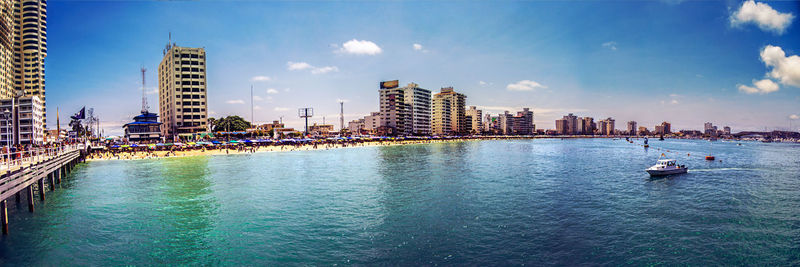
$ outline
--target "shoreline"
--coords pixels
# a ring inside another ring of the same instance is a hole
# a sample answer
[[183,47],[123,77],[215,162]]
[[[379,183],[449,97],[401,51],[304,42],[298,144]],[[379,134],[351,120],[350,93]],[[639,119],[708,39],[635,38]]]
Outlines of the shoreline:
[[[419,144],[491,140],[538,139],[623,139],[627,137],[633,140],[645,138],[643,137],[615,136],[488,136],[484,137],[474,137],[443,139],[405,140],[391,140],[356,142],[311,144],[262,145],[256,146],[235,146],[213,147],[213,149],[197,148],[169,150],[144,151],[106,150],[94,152],[87,156],[86,161],[138,160],[176,158],[200,156],[232,155],[277,152],[308,151],[364,147],[387,146],[397,146]],[[703,138],[673,138],[668,139],[691,140],[703,140]],[[736,139],[721,139],[720,141],[730,141]],[[742,141],[754,141],[752,140],[738,140]]]

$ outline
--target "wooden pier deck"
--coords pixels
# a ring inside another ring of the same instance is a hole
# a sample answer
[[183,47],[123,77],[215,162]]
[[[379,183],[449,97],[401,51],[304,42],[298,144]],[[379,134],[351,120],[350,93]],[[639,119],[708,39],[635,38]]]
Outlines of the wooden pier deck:
[[[85,160],[85,153],[82,147],[76,146],[45,149],[38,151],[34,157],[37,157],[31,163],[14,169],[1,175],[0,178],[0,222],[2,225],[2,232],[4,235],[8,234],[8,223],[7,200],[14,196],[19,203],[20,199],[20,193],[25,193],[30,213],[35,211],[35,205],[34,194],[37,190],[40,200],[45,202],[47,188],[45,184],[49,185],[49,191],[55,190],[55,185],[60,184],[63,177],[70,172],[71,172],[75,165]],[[38,189],[34,191],[34,185]]]

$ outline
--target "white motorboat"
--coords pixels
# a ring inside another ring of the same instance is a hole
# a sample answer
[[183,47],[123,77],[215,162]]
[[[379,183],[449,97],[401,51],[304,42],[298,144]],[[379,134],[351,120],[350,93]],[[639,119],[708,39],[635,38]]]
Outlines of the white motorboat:
[[677,165],[676,160],[672,159],[665,159],[657,161],[656,165],[652,166],[645,171],[650,174],[651,177],[662,176],[687,173],[689,169],[683,165]]

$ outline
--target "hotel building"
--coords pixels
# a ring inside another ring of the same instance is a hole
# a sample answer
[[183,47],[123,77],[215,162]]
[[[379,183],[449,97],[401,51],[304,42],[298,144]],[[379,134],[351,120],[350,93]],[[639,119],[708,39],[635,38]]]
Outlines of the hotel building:
[[206,132],[208,125],[206,70],[206,53],[204,48],[198,48],[180,47],[174,44],[168,44],[163,53],[163,58],[158,68],[159,84],[159,108],[163,125],[162,130],[163,136],[169,139],[173,139],[178,136],[189,137],[196,133]]
[[420,88],[416,83],[410,83],[404,87],[398,87],[399,82],[397,80],[380,82],[379,96],[380,108],[380,127],[379,132],[389,135],[431,135],[431,129],[430,122],[431,118],[431,91],[426,89]]
[[466,96],[455,92],[452,87],[441,88],[441,91],[433,96],[432,105],[431,130],[434,135],[462,135],[468,133],[466,118],[465,104]]

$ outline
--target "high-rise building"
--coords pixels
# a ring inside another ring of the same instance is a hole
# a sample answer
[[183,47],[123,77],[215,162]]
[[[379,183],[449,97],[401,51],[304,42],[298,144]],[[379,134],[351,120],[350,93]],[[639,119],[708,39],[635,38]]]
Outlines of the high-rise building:
[[[42,113],[46,115],[45,78],[44,64],[47,53],[47,40],[46,36],[47,28],[47,1],[27,0],[0,0],[0,99],[10,99],[14,97],[24,97],[37,96],[41,103]],[[46,128],[46,118],[41,118],[42,128]]]
[[441,91],[433,96],[432,102],[431,125],[431,130],[434,135],[454,135],[452,134],[462,135],[466,134],[470,131],[467,127],[465,105],[466,95],[455,92],[452,87],[441,88]]
[[475,133],[475,134],[483,132],[482,117],[483,114],[481,109],[480,111],[476,106],[470,106],[466,111],[465,115],[467,119],[468,127],[471,133]]
[[601,135],[605,135],[607,133],[608,129],[607,121],[605,120],[599,120],[597,123],[597,129],[596,127],[597,133],[597,134]]
[[728,126],[724,126],[723,129],[723,133],[726,135],[730,135],[731,133],[731,128]]
[[563,117],[563,119],[567,121],[567,126],[566,133],[564,134],[568,134],[572,135],[577,134],[581,132],[582,131],[577,128],[578,125],[577,120],[579,118],[571,113],[567,114],[569,115]]
[[714,133],[716,130],[712,123],[711,122],[707,122],[705,123],[704,124],[704,133],[707,134],[714,134]]
[[656,125],[654,130],[655,134],[661,134],[659,135],[666,134],[670,134],[671,132],[671,124],[667,122],[663,122],[659,125]]
[[627,124],[627,134],[630,135],[636,135],[637,127],[637,122],[635,121],[628,121]]
[[594,134],[595,129],[596,127],[595,122],[594,122],[592,117],[583,117],[582,119],[583,123],[582,128],[582,133],[585,134]]
[[606,127],[607,127],[603,134],[608,135],[615,135],[615,120],[610,117],[603,121],[607,122],[606,123]]
[[556,133],[560,135],[565,135],[569,134],[569,122],[566,118],[562,118],[555,121],[555,123]]
[[181,47],[174,44],[167,44],[158,70],[159,84],[159,107],[163,124],[162,131],[164,136],[168,138],[174,138],[178,136],[190,136],[195,133],[207,131],[208,123],[206,69],[206,53],[204,48]]
[[[13,65],[14,87],[15,91],[22,91],[25,96],[37,96],[40,100],[42,104],[42,112],[46,115],[45,74],[45,59],[47,56],[47,22],[47,4],[46,0],[13,0],[13,27],[0,31],[4,33],[13,29],[13,62],[5,65]],[[42,118],[43,128],[46,128],[46,118]]]
[[431,91],[426,89],[420,88],[416,83],[410,83],[404,87],[398,87],[399,82],[397,80],[380,82],[379,96],[380,108],[380,131],[385,134],[400,135],[431,135]]

